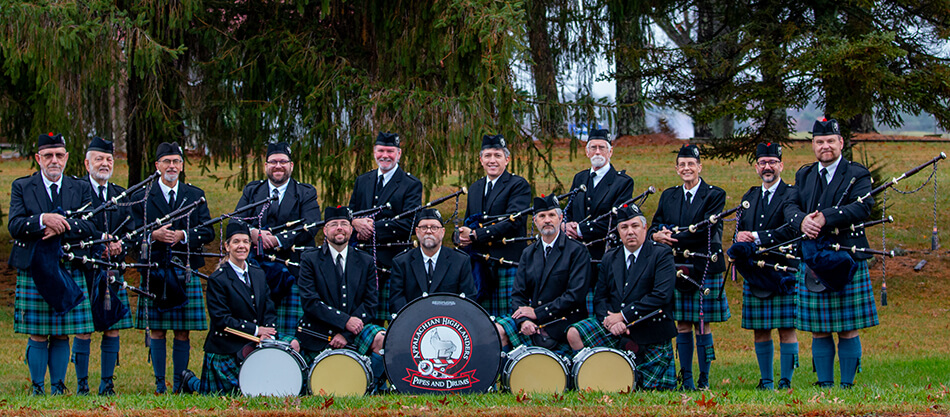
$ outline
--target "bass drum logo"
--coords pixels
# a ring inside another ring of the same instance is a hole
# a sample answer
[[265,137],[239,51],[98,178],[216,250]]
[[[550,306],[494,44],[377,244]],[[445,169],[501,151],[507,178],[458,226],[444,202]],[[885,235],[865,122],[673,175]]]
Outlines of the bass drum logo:
[[415,365],[415,369],[406,368],[407,376],[401,378],[415,388],[427,390],[459,390],[468,388],[479,381],[474,375],[477,369],[466,369],[472,356],[473,341],[468,329],[460,322],[448,316],[431,317],[419,325],[412,334],[410,352]]

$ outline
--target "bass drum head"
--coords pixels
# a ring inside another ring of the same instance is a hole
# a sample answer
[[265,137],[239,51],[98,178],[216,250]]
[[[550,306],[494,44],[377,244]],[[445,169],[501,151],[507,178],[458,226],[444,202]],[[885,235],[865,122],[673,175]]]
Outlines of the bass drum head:
[[559,393],[566,391],[568,379],[567,369],[562,358],[547,349],[522,345],[511,352],[501,378],[502,386],[513,393]]
[[373,377],[372,372],[358,353],[345,349],[326,350],[315,358],[309,374],[310,390],[312,395],[355,396],[363,396],[367,391]]
[[620,351],[608,348],[585,348],[575,356],[572,370],[575,387],[578,391],[623,392],[631,392],[636,388],[635,366],[632,360],[627,355]]
[[493,386],[498,374],[501,361],[501,344],[494,323],[482,307],[474,302],[453,294],[434,294],[419,298],[409,303],[398,313],[387,331],[384,346],[385,369],[390,382],[397,391],[404,393],[463,393],[486,392]]
[[295,396],[300,394],[303,387],[303,360],[296,352],[274,347],[264,347],[254,351],[247,356],[239,371],[239,384],[242,394],[249,397],[260,396]]

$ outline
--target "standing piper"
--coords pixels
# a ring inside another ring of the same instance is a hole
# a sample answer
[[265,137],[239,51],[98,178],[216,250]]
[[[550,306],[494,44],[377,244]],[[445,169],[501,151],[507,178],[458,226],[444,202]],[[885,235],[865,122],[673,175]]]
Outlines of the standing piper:
[[375,315],[377,307],[376,269],[371,255],[348,245],[353,232],[351,211],[347,206],[325,207],[325,217],[324,233],[326,240],[325,246],[304,253],[301,258],[301,274],[299,278],[299,286],[304,313],[297,335],[304,357],[310,364],[320,352],[328,347],[335,349],[351,348],[362,355],[370,354],[371,366],[378,387],[382,384],[384,365],[381,353],[386,333],[381,326],[369,323]]
[[69,335],[89,333],[94,330],[84,275],[81,269],[69,262],[62,262],[55,254],[59,253],[61,244],[101,237],[92,222],[64,217],[64,210],[78,210],[90,203],[91,193],[88,183],[63,174],[69,157],[62,135],[51,133],[39,136],[35,160],[41,172],[15,180],[12,185],[8,229],[14,241],[9,263],[17,272],[14,312],[14,332],[29,335],[26,356],[34,395],[45,395],[45,371],[49,368],[52,394],[66,394],[66,387],[64,381],[70,356]]
[[411,301],[426,294],[443,293],[465,294],[470,297],[474,296],[475,290],[469,256],[457,249],[443,248],[442,242],[445,232],[441,214],[437,209],[421,209],[415,217],[415,231],[420,247],[412,249],[396,256],[393,261],[394,265],[391,279],[392,289],[389,310],[393,315]]
[[[182,287],[187,300],[184,304],[164,309],[145,297],[139,297],[136,324],[136,328],[149,330],[150,355],[153,367],[157,394],[166,393],[165,371],[166,367],[166,332],[170,329],[174,331],[173,352],[173,393],[181,392],[181,374],[187,369],[190,356],[190,330],[207,330],[204,298],[200,279],[189,271],[179,268],[171,269],[171,259],[184,256],[174,255],[170,251],[200,253],[203,245],[215,239],[212,226],[197,227],[211,218],[206,204],[199,204],[190,214],[152,231],[148,237],[150,252],[140,255],[151,263],[158,263],[160,269],[172,271],[165,275],[167,280],[176,280]],[[138,192],[133,200],[147,199],[145,203],[133,206],[134,219],[137,223],[136,227],[152,222],[181,207],[206,197],[200,188],[180,182],[179,177],[184,170],[183,152],[178,144],[165,142],[157,147],[155,167],[162,175],[151,186],[147,196],[145,190]],[[199,255],[192,255],[183,262],[194,271],[204,265],[204,258]],[[151,280],[156,280],[157,269],[149,271],[142,269],[143,283],[151,273]],[[150,282],[148,290],[156,294],[158,285]]]
[[[781,389],[790,388],[794,370],[798,364],[798,342],[795,328],[798,298],[796,293],[780,294],[751,285],[747,276],[743,284],[742,328],[753,330],[755,351],[761,375],[757,389],[772,389],[774,374],[773,363],[774,347],[771,335],[772,329],[778,329],[780,344],[780,378],[777,387]],[[770,247],[795,237],[798,232],[786,223],[784,213],[784,202],[789,193],[790,186],[782,180],[781,175],[784,168],[782,160],[782,147],[776,143],[759,143],[756,149],[755,169],[762,182],[761,186],[752,187],[741,199],[750,203],[737,224],[736,242],[753,242],[759,246]],[[774,255],[766,259],[773,264],[785,263],[785,257]]]
[[[482,227],[479,223],[486,217],[510,215],[529,209],[531,202],[531,190],[527,181],[522,177],[509,173],[506,169],[511,159],[510,152],[502,135],[483,135],[479,159],[487,176],[475,181],[469,188],[466,211],[466,225],[459,228],[459,244],[474,255],[489,255],[494,258],[512,261],[520,258],[526,244],[522,242],[504,243],[503,239],[521,237],[526,235],[526,214],[512,220],[504,220]],[[500,317],[509,313],[513,282],[517,267],[489,262],[473,257],[474,277],[482,306],[494,317]]]
[[[612,143],[607,130],[595,130],[590,133],[586,146],[586,154],[590,161],[592,167],[579,172],[574,176],[571,189],[577,189],[582,185],[586,186],[586,191],[579,192],[565,209],[565,231],[568,237],[585,242],[597,241],[588,246],[592,260],[599,261],[604,255],[608,230],[612,225],[608,217],[594,223],[593,219],[611,211],[615,207],[632,198],[635,181],[623,171],[617,172],[610,162],[612,155]],[[588,310],[593,315],[593,294],[594,284],[597,280],[598,268],[592,268],[590,290],[587,298]]]
[[[679,264],[690,264],[690,278],[705,289],[710,289],[709,295],[703,295],[703,290],[689,284],[678,286],[674,291],[674,317],[677,322],[677,346],[681,368],[682,388],[687,390],[708,389],[711,362],[715,356],[710,322],[724,322],[731,316],[724,288],[724,277],[722,273],[725,269],[722,251],[722,221],[711,225],[712,230],[704,228],[693,233],[686,231],[674,234],[670,227],[688,227],[723,211],[726,194],[721,188],[706,183],[700,176],[702,169],[699,149],[694,145],[681,146],[676,159],[675,171],[683,181],[683,185],[669,188],[662,193],[651,225],[650,234],[653,240],[667,245],[678,251],[688,250],[718,257],[714,263],[707,258],[686,258],[678,252],[674,259]],[[695,346],[697,351],[700,374],[694,386],[692,372],[693,328],[697,330]]]
[[[114,143],[95,136],[87,148],[84,164],[88,174],[87,178],[92,188],[92,208],[98,207],[125,191],[123,187],[109,182],[113,173],[114,163]],[[131,328],[133,324],[130,310],[125,310],[126,314],[121,317],[112,317],[108,314],[93,315],[95,330],[103,333],[100,349],[101,367],[99,395],[114,395],[114,373],[120,349],[119,330]],[[132,215],[129,206],[117,205],[98,214],[91,219],[102,232],[120,236],[132,230],[132,222],[127,220]],[[90,334],[76,336],[73,345],[74,364],[79,382],[76,394],[88,393],[88,368],[90,348]],[[120,287],[115,291],[119,299],[109,301],[109,307],[104,305],[104,297],[96,297],[97,305],[92,306],[94,312],[110,310],[119,306],[129,306],[128,296],[125,288]],[[121,242],[107,243],[103,251],[92,255],[120,262],[124,260],[126,252]],[[109,286],[108,282],[100,282],[94,279],[96,274],[109,273],[99,268],[88,271],[87,282],[90,294],[100,290],[99,286]],[[115,271],[116,279],[121,279],[120,271]],[[106,287],[103,291],[111,291]]]
[[357,177],[348,207],[353,211],[361,211],[389,203],[390,207],[382,210],[374,217],[353,219],[352,226],[356,233],[359,242],[370,246],[375,254],[376,267],[382,269],[377,276],[378,286],[379,308],[374,319],[381,323],[391,318],[387,313],[390,292],[389,279],[393,257],[402,250],[396,247],[373,247],[374,240],[377,245],[406,241],[411,237],[413,218],[393,220],[396,215],[422,205],[422,182],[403,170],[399,164],[401,153],[399,134],[379,132],[373,150],[378,169],[363,174]]
[[[863,222],[869,217],[873,201],[872,197],[860,199],[872,190],[870,172],[862,165],[844,159],[841,155],[844,145],[837,121],[833,119],[814,123],[812,146],[817,162],[801,167],[796,174],[796,184],[785,203],[785,215],[791,225],[810,239],[826,240],[846,246],[869,247],[863,227],[849,232],[849,225]],[[807,273],[803,262],[798,275],[798,329],[813,333],[812,349],[814,366],[818,378],[817,385],[823,388],[834,386],[834,369],[835,345],[832,333],[838,333],[837,349],[840,367],[840,383],[843,388],[851,387],[859,367],[862,351],[858,330],[879,324],[866,261],[871,255],[859,252],[849,254],[855,263],[850,276],[844,277],[847,282],[840,291],[831,291]],[[844,234],[831,232],[836,229],[845,230]]]
[[564,354],[571,352],[566,333],[569,326],[587,318],[586,297],[591,265],[589,253],[584,245],[560,233],[563,214],[555,195],[534,198],[534,222],[542,237],[523,251],[518,264],[511,299],[511,315],[496,318],[496,328],[504,346],[517,347],[521,345],[540,346]]
[[[262,217],[260,228],[255,220],[250,220],[250,235],[253,245],[251,256],[267,274],[271,297],[276,306],[278,333],[293,334],[302,313],[296,279],[299,275],[299,268],[266,259],[261,255],[272,255],[282,260],[299,262],[299,252],[292,250],[293,246],[313,246],[316,231],[297,230],[293,228],[274,234],[270,229],[297,220],[307,223],[320,221],[320,213],[316,190],[312,185],[299,182],[292,178],[294,166],[290,146],[284,142],[268,144],[265,160],[265,172],[267,179],[250,182],[244,188],[236,208],[260,201],[273,196],[279,197],[277,201],[272,202]],[[235,214],[242,217],[256,216],[261,208]]]
[[[672,339],[676,334],[674,322],[668,313],[672,307],[675,276],[673,255],[669,247],[663,244],[647,240],[646,218],[635,205],[631,205],[618,210],[617,227],[623,247],[610,249],[603,257],[595,291],[595,318],[588,318],[568,328],[567,337],[572,349],[579,350],[586,346],[635,350],[637,384],[644,389],[670,390],[676,387],[674,357]],[[658,310],[662,311],[638,324],[632,324],[637,320]]]

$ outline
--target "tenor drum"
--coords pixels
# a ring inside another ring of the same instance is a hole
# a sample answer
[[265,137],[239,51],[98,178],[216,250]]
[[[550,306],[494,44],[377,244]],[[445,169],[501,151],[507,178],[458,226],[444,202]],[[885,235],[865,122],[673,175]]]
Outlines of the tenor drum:
[[261,340],[261,346],[247,355],[239,370],[239,385],[242,393],[246,396],[296,396],[302,393],[304,385],[304,373],[306,369],[306,363],[303,357],[291,348],[289,343],[269,339]]
[[533,346],[521,345],[510,352],[507,356],[507,361],[501,375],[501,382],[502,388],[514,393],[557,393],[565,391],[568,386],[568,366],[565,358],[545,348]]
[[370,364],[369,358],[349,349],[330,349],[322,352],[315,359],[309,373],[309,385],[310,393],[314,395],[355,396],[361,396],[366,394],[371,386],[374,377]]
[[577,391],[629,392],[635,389],[636,385],[635,366],[634,362],[628,354],[622,351],[604,347],[584,348],[573,357],[572,374],[572,381]]
[[501,360],[501,343],[492,320],[482,307],[470,300],[451,294],[435,294],[421,297],[409,303],[397,314],[387,332],[384,344],[384,356],[385,368],[389,381],[397,391],[404,393],[461,393],[486,392],[493,386],[498,374]]

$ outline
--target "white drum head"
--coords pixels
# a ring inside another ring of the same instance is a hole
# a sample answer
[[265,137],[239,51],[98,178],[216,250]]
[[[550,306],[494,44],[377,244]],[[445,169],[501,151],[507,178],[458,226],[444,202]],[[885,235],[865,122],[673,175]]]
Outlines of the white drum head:
[[279,348],[262,348],[252,352],[242,365],[239,374],[239,385],[242,393],[246,396],[294,396],[299,395],[303,386],[303,375],[300,368],[300,363],[289,353]]

